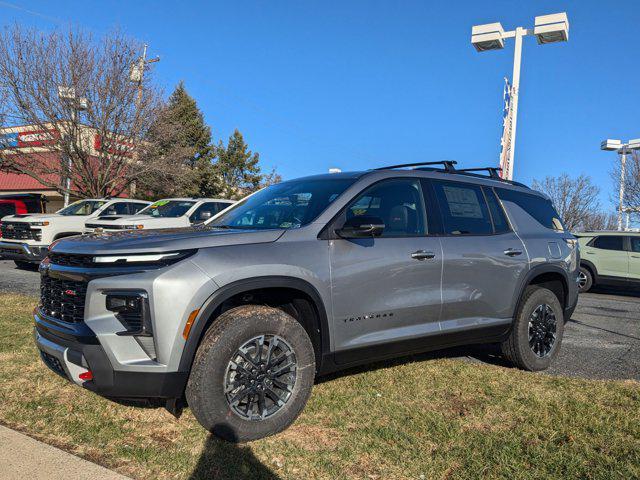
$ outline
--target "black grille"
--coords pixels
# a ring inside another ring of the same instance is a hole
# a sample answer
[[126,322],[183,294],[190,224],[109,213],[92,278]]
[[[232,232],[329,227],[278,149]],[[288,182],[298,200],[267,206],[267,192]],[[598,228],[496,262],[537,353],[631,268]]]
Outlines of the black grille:
[[20,222],[3,222],[1,228],[2,238],[14,240],[32,240],[41,241],[41,230],[37,229],[31,229],[28,223]]
[[87,284],[81,281],[65,280],[50,277],[44,275],[41,279],[41,308],[43,313],[47,316],[67,322],[80,322],[84,320],[84,312]]
[[43,361],[49,368],[60,375],[65,377],[67,376],[61,363],[58,358],[57,358],[42,351],[40,353]]
[[66,254],[62,253],[57,253],[51,252],[47,255],[51,264],[59,265],[64,266],[87,267],[93,267],[97,265],[93,261],[93,256],[89,255]]

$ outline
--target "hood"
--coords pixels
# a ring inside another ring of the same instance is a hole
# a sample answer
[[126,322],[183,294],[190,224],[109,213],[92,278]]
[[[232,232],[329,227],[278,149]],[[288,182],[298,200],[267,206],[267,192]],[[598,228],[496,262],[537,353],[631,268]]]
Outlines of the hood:
[[142,253],[151,253],[194,249],[223,246],[274,242],[281,237],[285,230],[264,230],[222,229],[206,226],[189,227],[166,229],[126,231],[110,233],[88,234],[63,239],[53,246],[52,251],[59,253],[90,254],[94,255],[109,254]]
[[147,222],[152,222],[161,220],[166,221],[176,220],[182,217],[153,217],[149,215],[128,215],[124,216],[111,216],[101,217],[90,223],[97,225],[104,221],[106,225],[126,225]]
[[39,221],[37,222],[52,220],[56,218],[65,217],[57,214],[17,214],[15,215],[11,215],[3,218],[6,221],[11,221],[15,220],[17,221],[32,222]]

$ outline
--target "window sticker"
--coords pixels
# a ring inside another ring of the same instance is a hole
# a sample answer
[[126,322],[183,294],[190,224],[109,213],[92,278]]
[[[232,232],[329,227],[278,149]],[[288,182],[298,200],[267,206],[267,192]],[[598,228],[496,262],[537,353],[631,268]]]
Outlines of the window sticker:
[[483,217],[481,207],[474,191],[469,189],[447,186],[441,186],[444,192],[446,197],[450,212],[453,217],[458,217],[482,219]]

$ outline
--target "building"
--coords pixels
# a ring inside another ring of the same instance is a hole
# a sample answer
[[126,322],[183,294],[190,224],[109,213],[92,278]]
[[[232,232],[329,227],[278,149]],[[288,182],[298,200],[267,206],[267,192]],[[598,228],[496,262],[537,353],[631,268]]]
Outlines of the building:
[[[43,184],[31,176],[7,171],[2,169],[2,156],[17,155],[25,156],[29,161],[54,165],[60,170],[59,166],[64,160],[59,148],[60,134],[59,130],[50,125],[27,125],[0,129],[0,195],[20,193],[38,193],[46,195],[48,201],[47,206],[47,213],[54,212],[63,207],[64,200],[62,194],[54,188]],[[86,146],[90,156],[98,160],[98,155],[105,152],[109,153],[116,147],[122,155],[122,149],[129,147],[124,141],[116,145],[106,144],[93,128],[80,126],[80,133],[81,143]],[[63,185],[65,179],[56,174],[51,174],[41,177],[46,181],[58,185]],[[71,195],[70,202],[78,200]]]

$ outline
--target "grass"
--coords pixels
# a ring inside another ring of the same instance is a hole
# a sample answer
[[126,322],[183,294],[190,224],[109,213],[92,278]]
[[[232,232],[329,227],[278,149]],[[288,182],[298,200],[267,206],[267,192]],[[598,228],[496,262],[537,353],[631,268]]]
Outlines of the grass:
[[276,436],[241,446],[227,444],[205,434],[188,410],[178,421],[162,409],[142,409],[120,406],[67,383],[43,367],[33,345],[30,313],[36,301],[31,297],[0,294],[0,423],[130,476],[141,479],[234,478],[292,479],[299,478],[395,479],[574,478],[640,478],[640,383],[632,381],[595,381],[555,377],[493,366],[472,364],[456,360],[421,357],[379,365],[374,369],[355,372],[316,385],[305,411],[292,427]]

